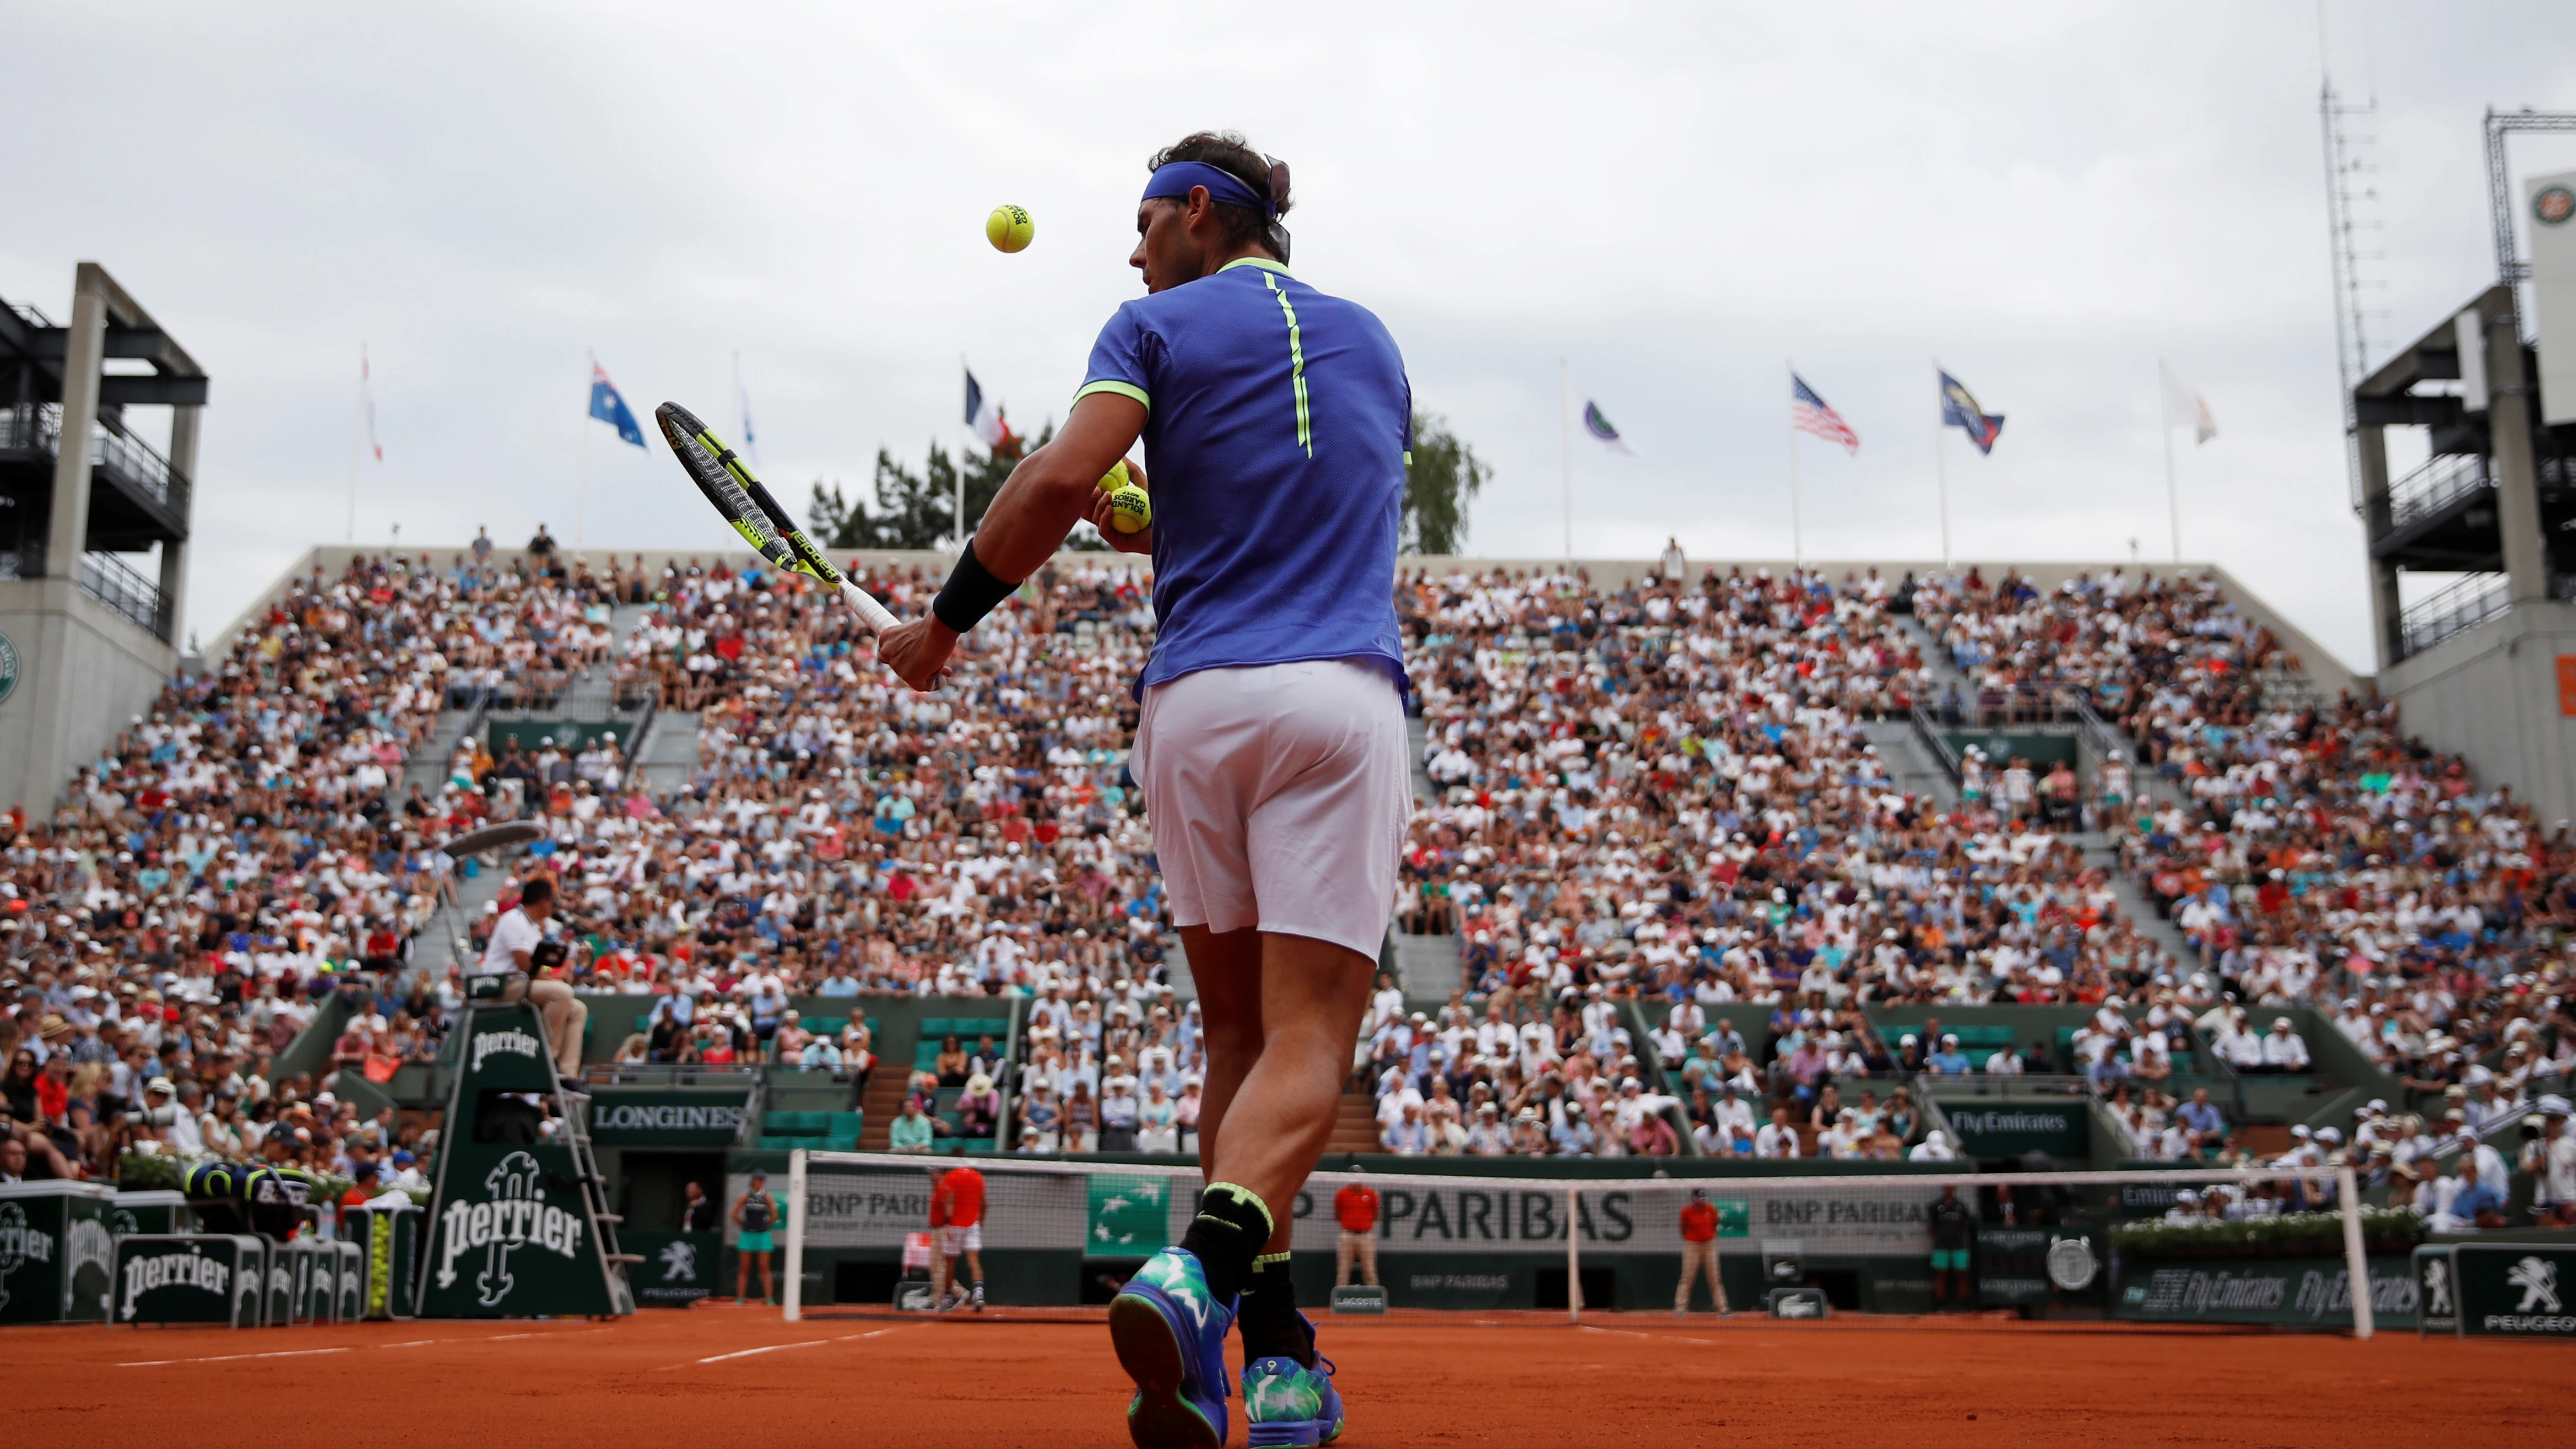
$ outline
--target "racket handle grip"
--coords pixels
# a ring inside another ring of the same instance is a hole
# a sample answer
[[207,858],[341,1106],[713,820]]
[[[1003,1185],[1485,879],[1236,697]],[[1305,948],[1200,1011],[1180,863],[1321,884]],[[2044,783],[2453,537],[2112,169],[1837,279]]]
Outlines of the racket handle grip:
[[839,583],[839,590],[851,607],[856,610],[874,634],[882,634],[896,627],[898,620],[874,598],[851,581],[844,579]]

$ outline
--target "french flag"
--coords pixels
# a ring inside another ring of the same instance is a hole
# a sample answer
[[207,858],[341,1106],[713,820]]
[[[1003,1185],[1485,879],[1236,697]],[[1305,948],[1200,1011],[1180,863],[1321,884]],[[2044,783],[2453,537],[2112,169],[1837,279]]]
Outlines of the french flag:
[[975,377],[969,370],[965,375],[965,420],[969,429],[991,449],[999,449],[1016,440],[1009,428],[999,405],[989,402]]

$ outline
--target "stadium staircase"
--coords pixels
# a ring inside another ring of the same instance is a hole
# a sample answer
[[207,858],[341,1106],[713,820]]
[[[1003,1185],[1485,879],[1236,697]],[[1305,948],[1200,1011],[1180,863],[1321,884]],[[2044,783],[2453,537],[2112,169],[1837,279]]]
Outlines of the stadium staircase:
[[[1416,935],[1391,926],[1392,963],[1406,997],[1443,1000],[1462,983],[1462,940],[1454,934]],[[1407,716],[1410,775],[1415,800],[1425,807],[1440,800],[1442,792],[1427,772],[1428,725],[1418,713]],[[1370,1150],[1376,1145],[1371,1126]]]
[[1340,1100],[1334,1130],[1325,1150],[1331,1153],[1375,1153],[1383,1151],[1375,1115],[1375,1102],[1369,1093],[1345,1091]]

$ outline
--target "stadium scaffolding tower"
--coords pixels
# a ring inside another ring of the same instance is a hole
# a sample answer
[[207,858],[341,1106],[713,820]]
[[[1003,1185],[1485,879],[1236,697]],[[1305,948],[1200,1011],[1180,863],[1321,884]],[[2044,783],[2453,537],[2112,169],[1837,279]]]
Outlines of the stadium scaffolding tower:
[[[1294,1251],[1330,1256],[1336,1231],[1329,1204],[1340,1187],[1356,1180],[1382,1192],[1406,1188],[1423,1195],[1425,1213],[1479,1228],[1477,1251],[1490,1256],[1552,1254],[1562,1239],[1568,1323],[1582,1322],[1585,1243],[1615,1242],[1627,1254],[1679,1254],[1678,1212],[1696,1188],[1720,1195],[1743,1212],[1743,1252],[1755,1248],[1748,1221],[1756,1214],[1781,1219],[1799,1235],[1759,1243],[1763,1252],[1820,1253],[1867,1239],[1894,1244],[1925,1236],[1923,1212],[1945,1187],[2083,1189],[2325,1183],[2335,1190],[2354,1337],[2373,1337],[2375,1323],[2356,1175],[2350,1166],[2286,1166],[2050,1172],[1915,1172],[1810,1176],[1696,1176],[1641,1178],[1511,1177],[1438,1173],[1315,1173],[1300,1196],[1291,1232]],[[933,1176],[969,1165],[987,1177],[982,1223],[986,1247],[1024,1246],[1140,1259],[1180,1239],[1203,1183],[1192,1166],[798,1150],[790,1155],[783,1317],[802,1319],[805,1252],[812,1247],[896,1247],[924,1226]],[[1770,1204],[1830,1192],[1846,1208],[1825,1216],[1774,1213]],[[1095,1251],[1115,1242],[1117,1254]]]

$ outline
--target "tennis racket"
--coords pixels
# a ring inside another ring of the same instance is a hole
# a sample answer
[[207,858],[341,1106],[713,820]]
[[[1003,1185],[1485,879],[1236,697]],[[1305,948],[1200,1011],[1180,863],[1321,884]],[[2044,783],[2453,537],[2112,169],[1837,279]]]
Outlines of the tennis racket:
[[693,414],[676,403],[666,402],[656,409],[656,420],[685,471],[714,508],[763,557],[781,569],[803,573],[835,588],[875,633],[881,634],[897,626],[896,617],[834,567],[741,459]]

